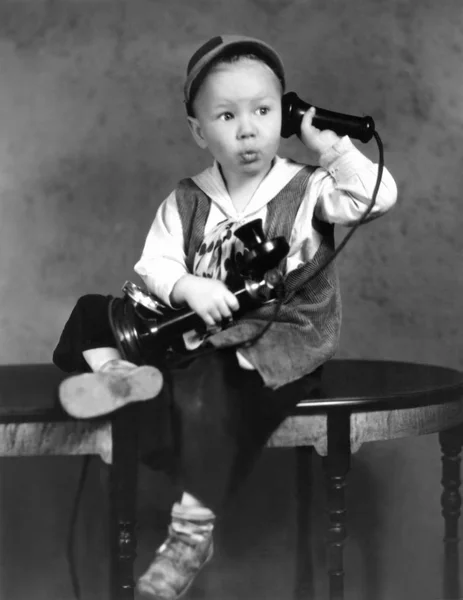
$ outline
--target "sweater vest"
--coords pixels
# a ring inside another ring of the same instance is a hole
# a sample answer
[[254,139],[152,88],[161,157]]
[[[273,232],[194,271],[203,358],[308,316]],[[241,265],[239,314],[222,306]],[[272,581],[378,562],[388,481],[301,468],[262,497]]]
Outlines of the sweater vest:
[[[322,240],[313,258],[287,274],[284,279],[284,287],[289,299],[282,304],[276,319],[264,335],[249,347],[240,347],[239,351],[259,372],[266,386],[275,389],[311,373],[333,356],[338,347],[341,322],[341,304],[337,272],[334,261],[307,283],[302,283],[331,257],[335,249],[334,226],[319,220],[314,216],[311,224],[306,224],[321,234]],[[187,267],[192,273],[194,257],[202,242],[212,200],[189,178],[180,181],[176,191],[176,200],[184,236],[184,247]],[[264,230],[267,240],[282,235],[289,241],[296,216],[304,196],[307,184],[314,167],[305,166],[268,202]],[[276,305],[271,303],[252,310],[237,319],[232,326],[211,336],[208,341],[218,348],[243,343],[256,335],[274,315]],[[285,259],[279,266],[285,273],[286,263]]]

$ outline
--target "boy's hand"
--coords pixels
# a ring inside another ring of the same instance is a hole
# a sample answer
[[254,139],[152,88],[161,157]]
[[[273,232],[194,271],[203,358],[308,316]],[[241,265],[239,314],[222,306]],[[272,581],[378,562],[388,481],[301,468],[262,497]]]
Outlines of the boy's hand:
[[232,317],[232,311],[236,311],[239,307],[239,303],[233,293],[228,289],[224,283],[218,280],[200,277],[192,275],[184,275],[175,285],[171,294],[171,300],[173,304],[181,304],[186,302],[194,312],[200,316],[208,327],[212,327],[225,319]]
[[301,124],[301,140],[308,149],[321,155],[341,139],[337,134],[330,130],[320,130],[312,125],[312,121],[315,114],[315,107],[311,107],[304,115]]

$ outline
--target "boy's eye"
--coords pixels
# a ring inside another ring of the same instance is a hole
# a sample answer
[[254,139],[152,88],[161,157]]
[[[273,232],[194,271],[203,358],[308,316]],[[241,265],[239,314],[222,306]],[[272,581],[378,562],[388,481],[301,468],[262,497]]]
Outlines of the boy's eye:
[[265,106],[261,106],[263,107],[259,107],[257,112],[261,115],[265,115],[268,114],[269,110],[270,110],[269,107]]
[[227,121],[233,118],[233,114],[230,112],[225,112],[220,115],[220,119]]

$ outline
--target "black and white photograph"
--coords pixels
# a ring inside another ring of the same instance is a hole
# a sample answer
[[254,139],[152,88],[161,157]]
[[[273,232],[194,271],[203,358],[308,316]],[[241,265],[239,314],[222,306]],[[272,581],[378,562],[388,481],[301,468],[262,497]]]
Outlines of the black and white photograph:
[[463,600],[461,453],[463,446],[463,2],[459,0],[0,0],[0,600]]

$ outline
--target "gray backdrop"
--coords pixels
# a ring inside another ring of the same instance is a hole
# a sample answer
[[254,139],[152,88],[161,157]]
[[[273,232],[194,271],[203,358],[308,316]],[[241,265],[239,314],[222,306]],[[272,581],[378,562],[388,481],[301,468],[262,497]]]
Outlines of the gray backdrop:
[[[359,231],[338,261],[343,289],[344,323],[339,357],[397,359],[463,367],[461,347],[462,246],[463,86],[463,9],[461,1],[351,0],[230,0],[33,1],[0,1],[0,363],[50,362],[54,345],[77,296],[89,292],[118,293],[123,280],[135,277],[132,271],[156,208],[181,177],[192,175],[210,161],[195,145],[187,128],[182,101],[182,83],[186,63],[195,49],[213,34],[236,32],[263,38],[279,50],[286,65],[288,87],[315,105],[342,112],[373,115],[384,143],[386,162],[399,185],[399,203],[390,214]],[[352,552],[355,557],[355,509],[369,489],[383,540],[375,567],[381,570],[386,554],[397,569],[410,574],[411,591],[426,560],[436,564],[440,557],[439,460],[436,435],[418,440],[405,440],[365,447],[356,458],[358,473],[351,486],[355,495]],[[304,161],[308,154],[296,139],[284,142],[281,153]],[[377,161],[377,150],[374,143],[358,146]],[[52,502],[63,503],[56,491]],[[360,561],[358,591],[362,590]]]

